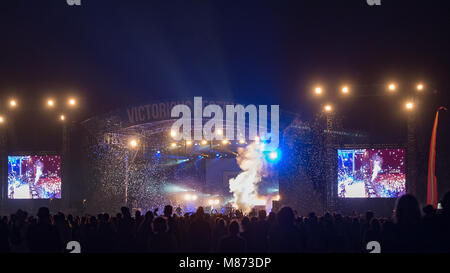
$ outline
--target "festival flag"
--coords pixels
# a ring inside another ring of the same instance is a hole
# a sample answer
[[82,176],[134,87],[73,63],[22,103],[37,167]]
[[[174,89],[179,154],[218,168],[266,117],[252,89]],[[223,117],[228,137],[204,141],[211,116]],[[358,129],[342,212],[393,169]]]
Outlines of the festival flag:
[[441,106],[437,111],[436,114],[432,132],[430,147],[429,156],[428,173],[427,196],[427,203],[432,205],[435,208],[437,208],[437,179],[435,175],[435,168],[436,146],[436,140],[438,120],[439,110],[447,110],[446,108]]

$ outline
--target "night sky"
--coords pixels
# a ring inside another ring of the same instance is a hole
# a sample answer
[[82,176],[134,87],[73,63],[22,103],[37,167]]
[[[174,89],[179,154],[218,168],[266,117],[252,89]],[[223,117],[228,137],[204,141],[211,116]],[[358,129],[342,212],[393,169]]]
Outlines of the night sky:
[[[450,24],[450,1],[431,1],[381,0],[381,6],[368,6],[365,0],[337,0],[283,1],[245,0],[241,1],[203,0],[199,1],[143,0],[83,0],[80,7],[69,7],[64,0],[8,0],[1,3],[0,10],[0,111],[13,121],[15,141],[9,149],[16,150],[52,150],[59,141],[59,126],[54,115],[43,109],[43,100],[48,96],[65,98],[74,94],[80,101],[80,106],[70,117],[79,121],[118,107],[166,99],[191,98],[195,95],[213,98],[225,98],[251,104],[279,104],[282,109],[299,113],[307,120],[320,110],[321,103],[310,96],[314,85],[320,83],[327,91],[327,99],[336,105],[336,109],[344,118],[344,127],[392,137],[392,143],[404,132],[406,114],[399,108],[403,105],[402,95],[371,98],[331,98],[342,83],[349,83],[353,93],[368,94],[383,92],[387,81],[394,80],[398,82],[401,93],[411,90],[419,80],[427,85],[418,110],[419,116],[420,144],[427,150],[435,111],[439,105],[450,106],[448,93],[450,62],[449,44]],[[449,180],[450,145],[445,143],[450,137],[449,112],[441,114],[438,144],[438,178]],[[15,96],[21,104],[13,113],[6,109],[7,98]]]

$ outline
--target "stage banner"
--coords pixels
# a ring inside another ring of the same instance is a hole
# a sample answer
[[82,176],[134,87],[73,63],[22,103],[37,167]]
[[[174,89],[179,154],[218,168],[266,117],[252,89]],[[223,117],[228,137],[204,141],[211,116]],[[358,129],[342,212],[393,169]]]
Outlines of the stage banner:
[[439,110],[448,110],[444,107],[440,107],[437,111],[436,114],[432,132],[430,147],[429,156],[428,172],[427,195],[427,203],[432,205],[435,208],[437,208],[437,179],[435,175],[435,167],[436,145],[436,140],[438,120]]

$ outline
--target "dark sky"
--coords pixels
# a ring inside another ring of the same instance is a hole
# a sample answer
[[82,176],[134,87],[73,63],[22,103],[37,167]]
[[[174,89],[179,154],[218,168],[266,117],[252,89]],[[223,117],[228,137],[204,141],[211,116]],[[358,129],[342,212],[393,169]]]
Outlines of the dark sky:
[[[449,29],[450,1],[381,0],[381,6],[368,6],[365,0],[312,0],[306,1],[224,0],[133,0],[83,0],[80,7],[69,7],[64,0],[7,0],[0,5],[0,111],[7,113],[5,102],[11,95],[19,98],[22,113],[27,113],[25,120],[18,116],[14,126],[29,129],[26,134],[36,136],[48,131],[46,139],[55,139],[55,124],[48,130],[50,116],[41,110],[42,99],[49,95],[65,97],[75,95],[80,99],[79,120],[118,107],[161,99],[189,98],[195,95],[230,99],[255,104],[279,104],[282,109],[298,112],[308,118],[320,108],[320,103],[311,98],[312,87],[320,82],[328,92],[327,97],[346,118],[345,125],[350,128],[376,131],[387,135],[406,115],[396,107],[403,104],[402,98],[390,97],[355,99],[345,102],[338,98],[332,99],[331,93],[336,93],[341,82],[349,83],[354,93],[369,94],[384,91],[384,85],[390,80],[397,80],[403,93],[410,91],[417,81],[423,81],[427,88],[418,111],[423,132],[427,145],[435,110],[440,104],[448,106],[448,95],[450,59]],[[442,113],[439,143],[444,147],[440,155],[450,159],[450,145],[442,144],[450,138],[449,113]],[[39,149],[41,139],[34,137],[31,146],[20,146],[16,149]],[[42,116],[42,122],[34,122],[37,116]]]
[[301,1],[229,1],[213,0],[191,1],[154,0],[150,1],[82,0],[82,7],[69,7],[64,0],[29,1],[17,0],[2,3],[0,16],[1,30],[1,62],[0,69],[2,90],[21,90],[23,94],[34,93],[38,97],[49,92],[72,93],[84,98],[89,105],[96,104],[96,111],[146,100],[186,97],[196,95],[229,97],[254,103],[278,103],[284,108],[295,110],[306,101],[312,85],[319,82],[332,88],[344,81],[357,85],[383,84],[389,79],[397,79],[409,85],[421,80],[443,90],[448,82],[447,73],[449,66],[449,1],[382,1],[382,6],[368,6],[365,0]]

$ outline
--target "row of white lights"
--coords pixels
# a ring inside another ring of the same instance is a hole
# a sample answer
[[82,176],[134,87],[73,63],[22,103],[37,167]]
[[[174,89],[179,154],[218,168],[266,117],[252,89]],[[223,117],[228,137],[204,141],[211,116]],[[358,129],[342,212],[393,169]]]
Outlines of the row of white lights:
[[[200,141],[200,144],[203,145],[207,145],[208,143],[208,141],[207,140],[204,140]],[[170,146],[173,148],[177,147],[177,143],[176,142],[172,142]],[[187,147],[188,146],[192,145],[193,142],[189,140],[187,140],[186,143]],[[225,145],[230,143],[230,141],[226,140],[222,140],[222,144],[224,144]],[[244,144],[246,143],[245,140],[239,140],[238,144]]]
[[[219,129],[215,131],[216,136],[217,135],[223,135],[223,130],[221,129]],[[177,132],[171,129],[170,134],[173,138],[177,136]],[[246,143],[245,139],[240,138],[238,142],[240,144],[246,144]],[[205,145],[209,144],[207,140],[202,140],[201,139],[200,144]],[[224,144],[225,145],[230,143],[230,141],[226,139],[224,139],[223,141],[222,139],[222,144]],[[191,140],[187,140],[186,143],[187,146],[192,145],[193,142]],[[177,148],[177,143],[173,142],[175,143],[171,143],[171,147],[175,148],[176,146]],[[260,142],[258,141],[260,140],[258,136],[256,136],[255,139],[256,142]]]
[[[136,148],[138,145],[138,140],[133,138],[134,139],[130,139],[128,145],[132,148]],[[225,145],[231,143],[229,142],[231,141],[225,139],[220,142]],[[192,145],[193,141],[189,140],[186,140],[185,144],[188,146]],[[170,133],[171,137],[175,137],[177,133],[173,130],[171,130]],[[209,141],[205,140],[201,140],[200,143],[202,145],[207,145]],[[177,147],[177,143],[176,142],[172,142],[170,145],[170,147],[175,148]],[[240,144],[246,144],[246,143],[245,139],[241,139],[237,142]],[[261,141],[260,140],[258,136],[256,136],[254,141],[257,142]],[[223,131],[219,129],[218,132],[219,136],[223,134]],[[63,115],[62,118],[64,118]]]
[[198,199],[198,196],[194,194],[186,194],[185,193],[184,198],[186,201],[192,201],[190,200],[194,201]]
[[[134,148],[138,146],[138,141],[135,139],[131,139],[128,144],[129,144],[130,147]],[[203,140],[199,142],[203,145],[207,145],[209,141]],[[174,142],[169,145],[173,148],[177,147],[177,143]],[[187,140],[186,143],[187,146],[192,145],[193,142],[189,140]],[[222,144],[227,145],[225,144],[231,143],[227,140],[222,140]],[[240,145],[241,144],[245,144],[246,143],[245,140],[239,140]]]
[[[56,103],[55,100],[50,98],[46,101],[46,105],[48,108],[52,108],[54,107]],[[18,104],[16,99],[11,99],[9,102],[9,106],[12,110],[13,109],[17,108]],[[77,106],[76,105],[77,103],[76,99],[72,98],[69,98],[67,102],[67,104],[71,107]],[[63,121],[66,119],[65,115],[63,114],[62,113],[59,117],[60,120]],[[1,115],[0,116],[0,123],[4,123],[5,121],[5,117]]]
[[[177,136],[177,132],[173,130],[171,130],[170,133],[171,137],[173,137],[173,138]],[[223,135],[223,130],[221,129],[219,129],[215,131],[216,135]],[[222,144],[227,144],[230,142],[226,139],[224,139],[223,141],[222,139]],[[208,143],[207,140],[201,140],[201,144],[205,145]],[[244,144],[245,142],[245,140],[244,139],[240,139],[239,142],[240,144]],[[192,141],[188,140],[186,142],[187,145],[191,145],[192,143]],[[177,145],[174,143],[172,143],[172,146],[174,147]],[[259,140],[258,136],[257,138],[256,136],[256,140]]]
[[[198,196],[194,194],[185,194],[184,197],[185,200],[188,201],[196,201],[198,198]],[[208,204],[211,205],[217,205],[221,202],[220,201],[219,199],[210,199],[209,201],[208,199]]]
[[[390,92],[394,92],[398,89],[398,85],[395,83],[390,83],[387,87],[388,91]],[[350,87],[346,85],[344,85],[341,89],[341,93],[345,95],[349,94],[350,92]],[[316,95],[322,95],[324,89],[320,86],[314,87],[314,91]],[[411,110],[414,108],[414,104],[412,101],[409,101],[405,102],[405,107],[407,110]],[[325,105],[324,106],[324,111],[326,112],[330,112],[334,109],[333,108],[331,104],[327,104]],[[415,88],[419,92],[423,91],[425,87],[424,88],[424,84],[420,83],[418,83]]]
[[[390,92],[394,92],[398,89],[398,85],[395,83],[392,83],[388,84],[387,88]],[[344,85],[341,89],[341,93],[345,94],[349,94],[350,92],[350,88],[348,85]],[[320,86],[318,86],[314,88],[314,91],[316,95],[321,95],[323,92],[323,88]],[[425,88],[424,84],[420,83],[418,83],[415,88],[416,88],[417,91],[423,91]]]

